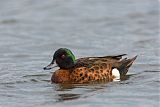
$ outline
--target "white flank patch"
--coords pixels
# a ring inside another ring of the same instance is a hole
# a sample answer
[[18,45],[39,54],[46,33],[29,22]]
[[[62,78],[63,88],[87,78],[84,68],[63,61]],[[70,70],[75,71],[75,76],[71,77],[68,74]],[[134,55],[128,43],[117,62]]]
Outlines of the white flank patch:
[[112,75],[116,77],[112,80],[115,81],[120,81],[120,74],[118,69],[117,68],[113,68],[115,69],[112,69]]

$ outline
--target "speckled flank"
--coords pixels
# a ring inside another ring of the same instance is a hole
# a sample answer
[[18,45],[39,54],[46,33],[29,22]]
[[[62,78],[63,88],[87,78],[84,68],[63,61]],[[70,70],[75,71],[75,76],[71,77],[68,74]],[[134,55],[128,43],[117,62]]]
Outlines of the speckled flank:
[[64,70],[59,70],[54,73],[52,77],[52,81],[56,82],[54,83],[59,83],[59,82],[63,83],[67,82],[76,83],[87,83],[95,81],[112,81],[114,78],[115,77],[111,75],[111,69],[112,71],[111,67],[108,66],[110,65],[104,64],[102,65],[104,66],[94,66],[90,68],[84,67],[77,68],[72,71],[68,72],[70,71]]

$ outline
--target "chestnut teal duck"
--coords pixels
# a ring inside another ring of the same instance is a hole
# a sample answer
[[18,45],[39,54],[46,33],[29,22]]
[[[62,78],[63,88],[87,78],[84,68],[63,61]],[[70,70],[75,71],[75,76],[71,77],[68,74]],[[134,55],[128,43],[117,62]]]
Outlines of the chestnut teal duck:
[[[45,69],[43,70],[48,70],[55,67],[59,67],[59,69],[54,72],[51,78],[52,83],[87,83],[99,81],[104,81],[108,82],[113,81],[113,80],[118,78],[119,79],[125,76],[126,76],[127,73],[130,67],[137,57],[137,56],[134,57],[130,59],[126,58],[122,58],[124,59],[121,58],[127,54],[116,55],[114,56],[92,57],[87,57],[76,59],[73,53],[69,49],[65,48],[60,48],[54,53],[52,62],[47,66],[43,68]],[[54,65],[56,62],[56,66]]]

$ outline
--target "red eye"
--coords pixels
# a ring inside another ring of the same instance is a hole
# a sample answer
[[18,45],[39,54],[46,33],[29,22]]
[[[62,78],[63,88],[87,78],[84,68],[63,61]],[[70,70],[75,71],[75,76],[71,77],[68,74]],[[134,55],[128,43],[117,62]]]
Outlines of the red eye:
[[64,59],[65,57],[64,53],[61,57],[62,58]]

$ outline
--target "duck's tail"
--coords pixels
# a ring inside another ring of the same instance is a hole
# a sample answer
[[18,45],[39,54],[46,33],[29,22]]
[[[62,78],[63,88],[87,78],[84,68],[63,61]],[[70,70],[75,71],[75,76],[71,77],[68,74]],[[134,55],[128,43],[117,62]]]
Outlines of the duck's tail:
[[136,55],[135,57],[134,57],[131,59],[126,59],[126,58],[121,61],[122,63],[118,68],[118,69],[120,73],[120,75],[121,77],[126,75],[128,71],[128,70],[137,57]]

